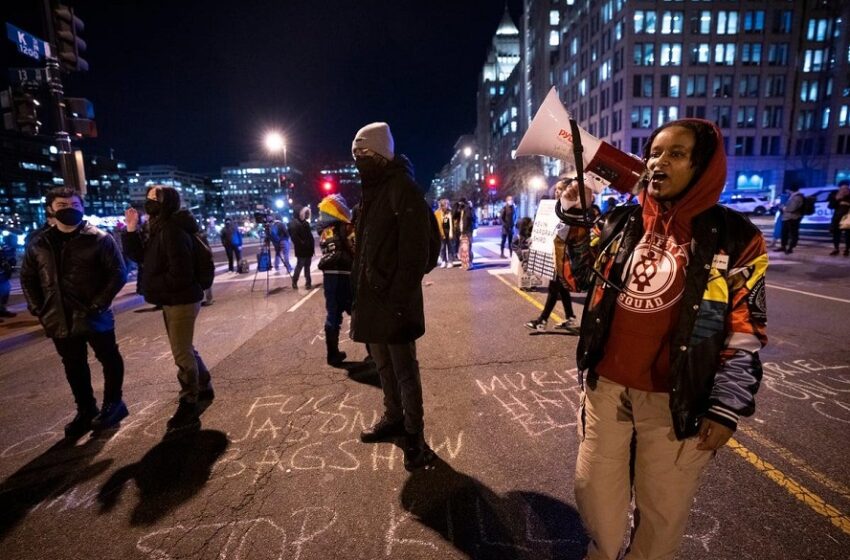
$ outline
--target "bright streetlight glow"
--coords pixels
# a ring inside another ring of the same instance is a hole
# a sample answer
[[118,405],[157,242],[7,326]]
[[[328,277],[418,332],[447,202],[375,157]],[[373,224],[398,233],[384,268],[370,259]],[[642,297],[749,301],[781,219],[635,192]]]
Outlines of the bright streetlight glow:
[[273,131],[266,134],[265,139],[265,145],[267,150],[271,153],[277,153],[285,150],[285,142],[283,136],[277,132]]
[[274,204],[277,209],[281,209],[284,207],[284,203],[283,199],[276,199]]
[[541,176],[533,176],[529,181],[529,186],[534,189],[543,189],[546,185],[545,179]]
[[463,149],[463,153],[465,157],[469,157],[472,155],[473,151],[471,147],[468,146]]

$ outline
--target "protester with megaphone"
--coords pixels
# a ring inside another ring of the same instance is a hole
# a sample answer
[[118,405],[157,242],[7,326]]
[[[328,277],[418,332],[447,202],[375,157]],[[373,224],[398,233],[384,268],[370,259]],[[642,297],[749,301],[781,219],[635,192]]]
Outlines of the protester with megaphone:
[[717,203],[726,181],[726,159],[721,131],[711,122],[695,119],[668,122],[653,132],[642,154],[648,170],[638,205],[617,207],[603,218],[595,279],[586,300],[576,358],[582,391],[578,429],[580,440],[575,479],[576,503],[591,540],[586,559],[619,559],[628,524],[630,500],[635,499],[634,525],[625,559],[673,559],[681,541],[703,468],[734,433],[740,416],[751,416],[762,373],[758,351],[766,344],[765,274],[768,262],[763,235],[745,217]]

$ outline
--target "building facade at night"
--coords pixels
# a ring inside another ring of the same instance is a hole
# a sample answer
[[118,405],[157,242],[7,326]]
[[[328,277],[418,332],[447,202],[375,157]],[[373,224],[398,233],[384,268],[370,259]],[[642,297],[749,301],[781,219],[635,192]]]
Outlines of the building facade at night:
[[[850,3],[833,0],[744,1],[732,3],[646,0],[525,0],[518,32],[506,12],[498,28],[481,73],[478,96],[476,136],[483,156],[491,158],[495,174],[503,178],[497,194],[536,198],[530,186],[539,172],[551,186],[556,176],[569,171],[560,161],[545,157],[521,158],[529,167],[518,170],[504,157],[518,142],[551,87],[555,86],[564,105],[585,130],[624,151],[639,155],[652,130],[667,121],[692,116],[715,122],[723,132],[728,160],[727,193],[739,192],[776,196],[793,183],[809,187],[832,186],[850,174]],[[512,52],[518,44],[520,56],[500,63],[499,52]],[[438,179],[447,185],[450,163]]]
[[173,187],[180,192],[183,207],[189,209],[198,218],[207,217],[209,213],[206,203],[206,191],[211,189],[211,179],[200,174],[191,173],[179,170],[176,166],[168,165],[151,165],[149,166],[142,166],[128,174],[128,180],[129,198],[133,204],[139,206],[143,204],[147,189],[151,185],[164,185]]
[[291,214],[293,195],[301,181],[301,172],[291,166],[265,161],[247,161],[233,167],[223,167],[221,171],[221,192],[224,216],[243,220],[253,220],[255,211],[268,209],[283,215]]

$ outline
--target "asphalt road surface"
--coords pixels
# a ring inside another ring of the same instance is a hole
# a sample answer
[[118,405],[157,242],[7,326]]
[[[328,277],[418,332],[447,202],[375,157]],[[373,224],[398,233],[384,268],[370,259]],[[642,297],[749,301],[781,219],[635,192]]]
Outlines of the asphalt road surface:
[[[340,346],[350,356],[345,370],[326,366],[323,336],[324,305],[320,274],[313,272],[314,291],[292,290],[288,276],[270,274],[271,293],[250,289],[254,275],[221,274],[215,282],[215,305],[201,310],[195,344],[212,371],[217,398],[204,413],[200,432],[164,442],[165,422],[176,407],[178,385],[161,318],[130,293],[117,319],[117,333],[126,364],[125,398],[131,412],[118,431],[70,444],[62,443],[62,425],[72,417],[73,403],[52,343],[43,338],[20,338],[0,356],[0,559],[371,559],[580,559],[586,543],[573,498],[573,473],[577,446],[575,417],[578,398],[573,359],[577,338],[559,332],[531,333],[522,324],[537,315],[545,294],[520,292],[499,255],[494,229],[484,229],[474,244],[479,265],[475,270],[437,269],[424,279],[427,332],[417,345],[423,380],[427,436],[439,457],[434,467],[409,473],[403,468],[401,449],[391,443],[361,444],[357,434],[383,410],[376,373],[361,364],[365,348],[347,339]],[[770,345],[764,350],[765,373],[755,416],[744,420],[731,443],[717,454],[696,497],[680,559],[842,559],[850,557],[850,357],[847,340],[850,260],[821,258],[822,247],[802,247],[792,256],[773,259],[768,281]],[[92,359],[97,394],[102,387],[99,365]]]

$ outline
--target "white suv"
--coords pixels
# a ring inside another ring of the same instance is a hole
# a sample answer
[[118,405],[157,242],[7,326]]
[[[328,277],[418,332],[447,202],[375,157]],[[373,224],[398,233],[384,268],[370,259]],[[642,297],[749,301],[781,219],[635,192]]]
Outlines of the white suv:
[[732,209],[745,214],[749,214],[762,215],[766,214],[771,205],[768,198],[762,198],[750,196],[738,196],[724,203],[724,205]]

